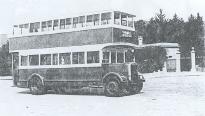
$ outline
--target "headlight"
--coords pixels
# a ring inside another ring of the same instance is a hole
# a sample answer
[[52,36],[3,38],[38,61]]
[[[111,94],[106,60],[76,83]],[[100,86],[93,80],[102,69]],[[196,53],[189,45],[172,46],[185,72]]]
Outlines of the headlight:
[[141,80],[145,80],[143,75],[139,75],[139,77]]

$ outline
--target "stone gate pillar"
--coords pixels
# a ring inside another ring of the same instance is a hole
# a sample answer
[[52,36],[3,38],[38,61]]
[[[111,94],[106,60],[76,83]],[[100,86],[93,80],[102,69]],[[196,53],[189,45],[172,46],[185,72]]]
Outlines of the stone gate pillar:
[[196,63],[195,58],[195,52],[194,47],[192,47],[191,54],[191,72],[195,72],[196,71],[196,67],[195,64],[196,64],[195,61]]
[[181,72],[181,65],[180,58],[180,54],[179,49],[176,54],[176,72]]

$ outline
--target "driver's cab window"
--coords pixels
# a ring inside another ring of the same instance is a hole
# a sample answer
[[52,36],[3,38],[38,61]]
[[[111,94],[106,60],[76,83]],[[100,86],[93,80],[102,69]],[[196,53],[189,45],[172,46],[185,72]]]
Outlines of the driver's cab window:
[[116,63],[116,59],[117,59],[116,55],[116,51],[112,51],[111,54],[111,63]]
[[125,53],[125,62],[134,62],[134,54],[132,50],[127,50]]
[[109,62],[110,52],[103,52],[103,63],[109,63],[110,61]]

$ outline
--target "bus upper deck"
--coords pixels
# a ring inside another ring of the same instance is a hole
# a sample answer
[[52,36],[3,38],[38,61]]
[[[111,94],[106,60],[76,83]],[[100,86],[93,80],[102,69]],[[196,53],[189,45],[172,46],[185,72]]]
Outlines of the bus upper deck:
[[134,31],[134,23],[133,18],[136,16],[124,12],[116,11],[105,11],[101,12],[98,12],[85,14],[78,16],[63,18],[48,20],[31,22],[15,25],[13,27],[13,32],[11,36],[13,37],[17,37],[35,35],[50,34],[55,33],[68,32],[84,30],[100,28],[114,27],[123,29],[130,30]]

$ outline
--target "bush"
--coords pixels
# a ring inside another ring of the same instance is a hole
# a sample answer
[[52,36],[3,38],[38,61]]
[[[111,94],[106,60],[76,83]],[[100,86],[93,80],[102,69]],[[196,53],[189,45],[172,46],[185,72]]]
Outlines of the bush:
[[167,59],[166,54],[167,56],[166,50],[164,48],[160,47],[156,46],[158,47],[146,47],[140,50],[139,50],[135,53],[136,59],[137,64],[138,62],[138,68],[139,72],[144,73],[150,73],[155,71],[162,70],[162,69],[164,65],[164,63]]

